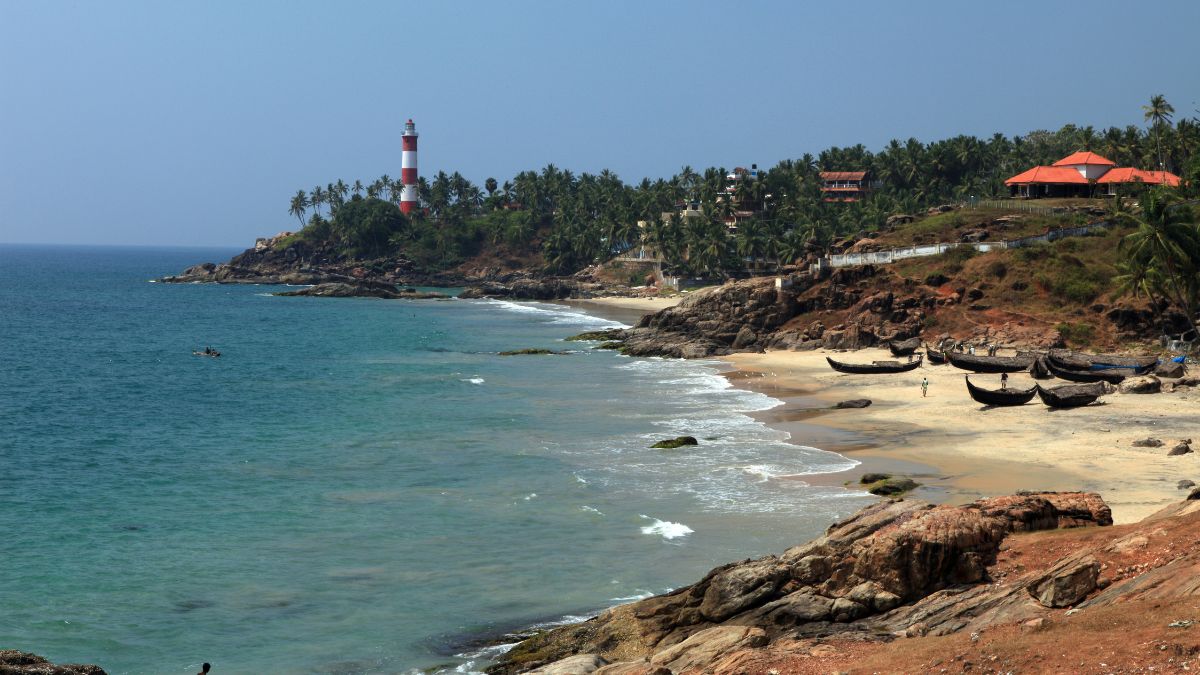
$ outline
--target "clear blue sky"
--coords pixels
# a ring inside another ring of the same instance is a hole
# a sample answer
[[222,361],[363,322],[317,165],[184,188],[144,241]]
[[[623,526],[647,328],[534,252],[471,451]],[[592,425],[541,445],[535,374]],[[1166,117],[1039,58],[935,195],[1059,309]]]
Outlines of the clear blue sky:
[[1141,107],[1154,94],[1163,93],[1182,116],[1200,107],[1200,2],[899,2],[413,2],[0,0],[0,242],[250,245],[256,237],[299,226],[286,209],[296,189],[400,173],[400,126],[411,116],[419,129],[421,174],[458,170],[477,183],[552,163],[578,172],[611,169],[628,181],[671,175],[681,168],[758,164],[764,167],[833,145],[863,144],[875,151],[893,137],[933,140],[959,134],[1021,133],[1071,122],[1099,127],[1142,123]]

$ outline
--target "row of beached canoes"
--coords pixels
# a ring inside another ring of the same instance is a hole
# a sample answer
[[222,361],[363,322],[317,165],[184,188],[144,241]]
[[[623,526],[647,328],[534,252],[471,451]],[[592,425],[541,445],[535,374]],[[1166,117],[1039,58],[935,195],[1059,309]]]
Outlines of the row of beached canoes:
[[1037,384],[1028,390],[1010,389],[991,390],[976,386],[966,378],[968,390],[973,399],[986,405],[1007,406],[1026,404],[1036,395],[1048,406],[1059,408],[1079,407],[1092,403],[1105,393],[1104,383],[1118,384],[1130,375],[1140,375],[1151,371],[1159,362],[1157,357],[1129,357],[1113,355],[1091,355],[1055,348],[1046,352],[1020,352],[1015,356],[985,356],[947,350],[940,351],[927,346],[924,354],[912,360],[912,354],[921,346],[917,337],[906,341],[889,343],[889,349],[895,356],[908,356],[910,361],[874,361],[869,364],[845,363],[826,357],[830,366],[840,372],[852,374],[887,374],[911,371],[921,366],[926,355],[931,365],[948,364],[977,373],[1012,373],[1026,371],[1036,379],[1059,378],[1080,384],[1046,387]]

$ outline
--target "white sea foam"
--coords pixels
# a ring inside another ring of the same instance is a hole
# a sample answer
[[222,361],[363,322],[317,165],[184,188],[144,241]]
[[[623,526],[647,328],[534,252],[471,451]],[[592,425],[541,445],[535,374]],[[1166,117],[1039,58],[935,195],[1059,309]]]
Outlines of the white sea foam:
[[641,518],[653,521],[652,524],[642,527],[641,532],[648,535],[657,535],[661,536],[665,539],[669,540],[685,536],[694,532],[691,528],[681,523],[660,520],[644,515],[640,515]]
[[639,592],[633,595],[622,597],[613,598],[609,601],[615,604],[622,604],[639,601],[656,595],[651,591],[640,589],[635,589]]
[[508,311],[524,314],[543,319],[548,323],[566,325],[590,326],[600,328],[629,328],[627,324],[598,317],[580,311],[565,307],[532,302],[518,302],[494,299],[487,299],[480,302]]
[[588,481],[582,477],[577,473],[573,473],[572,475],[577,482],[584,485],[588,485]]
[[473,378],[464,378],[460,379],[460,381],[478,385],[481,385],[485,383],[485,378],[475,377]]
[[531,493],[522,498],[525,501],[530,501],[538,496],[536,493]]
[[594,507],[586,505],[584,505],[579,508],[583,511],[596,514],[602,516],[606,515],[604,513]]

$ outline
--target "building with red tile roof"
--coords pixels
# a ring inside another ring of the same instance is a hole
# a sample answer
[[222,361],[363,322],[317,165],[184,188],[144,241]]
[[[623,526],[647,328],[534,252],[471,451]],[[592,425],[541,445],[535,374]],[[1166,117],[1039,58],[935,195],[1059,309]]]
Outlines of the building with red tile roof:
[[1095,196],[1099,185],[1107,186],[1103,194],[1117,194],[1117,189],[1122,186],[1156,185],[1179,186],[1180,180],[1179,176],[1163,171],[1144,171],[1139,169],[1116,167],[1116,163],[1095,153],[1080,151],[1061,159],[1050,166],[1038,166],[1005,180],[1015,196],[1030,198],[1045,197],[1084,197]]
[[819,174],[824,202],[851,202],[860,200],[869,194],[872,188],[867,171],[824,171]]

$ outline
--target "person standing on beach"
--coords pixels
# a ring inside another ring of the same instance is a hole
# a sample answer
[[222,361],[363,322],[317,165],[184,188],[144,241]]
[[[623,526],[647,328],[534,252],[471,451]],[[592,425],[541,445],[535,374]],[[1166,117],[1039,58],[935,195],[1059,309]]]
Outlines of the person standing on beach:
[[1001,389],[1007,389],[1008,379],[1008,373],[1004,372],[1006,373],[1002,373],[1001,380]]
[[929,384],[927,377],[923,377],[921,384],[922,397],[926,397]]

